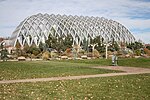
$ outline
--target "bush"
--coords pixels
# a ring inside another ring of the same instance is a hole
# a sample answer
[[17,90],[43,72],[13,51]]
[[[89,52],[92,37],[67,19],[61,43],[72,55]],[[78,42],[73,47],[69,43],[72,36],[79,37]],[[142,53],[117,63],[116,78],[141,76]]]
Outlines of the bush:
[[149,50],[150,50],[150,46],[145,47]]
[[100,56],[100,54],[95,48],[93,52],[94,53],[94,57],[99,58]]
[[67,48],[65,52],[66,53],[71,53],[71,48]]
[[136,56],[140,56],[141,55],[141,51],[140,50],[136,50],[135,52]]
[[70,48],[66,49],[67,50],[63,53],[62,54],[62,55],[67,56],[69,56],[72,52],[71,53],[71,48]]
[[40,49],[34,46],[32,46],[28,48],[27,47],[25,48],[24,49],[25,52],[29,54],[34,54],[36,57],[39,53],[40,55],[41,50],[40,52]]
[[57,53],[53,51],[51,51],[50,56],[51,58],[55,58],[58,57]]
[[44,60],[48,60],[49,58],[49,52],[47,51],[43,53],[42,56],[43,61]]
[[146,48],[144,48],[144,52],[149,56],[150,56],[150,50]]
[[81,49],[79,52],[79,54],[84,55],[85,54],[85,50]]

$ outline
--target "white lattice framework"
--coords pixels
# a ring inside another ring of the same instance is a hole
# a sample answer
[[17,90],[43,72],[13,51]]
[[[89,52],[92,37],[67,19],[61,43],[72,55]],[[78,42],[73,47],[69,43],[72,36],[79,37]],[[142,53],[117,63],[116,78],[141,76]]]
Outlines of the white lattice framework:
[[[12,42],[12,45],[15,46],[17,41],[22,45],[23,47],[26,42],[30,47],[34,42],[36,46],[39,46],[40,42],[44,43],[48,38],[49,34],[59,37],[66,37],[67,35],[71,35],[73,39],[73,44],[77,44],[80,45],[86,38],[86,40],[93,39],[98,36],[99,36],[104,39],[104,42],[106,42],[114,40],[119,43],[123,42],[126,43],[130,43],[135,42],[135,38],[134,37],[128,29],[119,23],[115,21],[106,19],[107,18],[99,17],[91,17],[85,16],[87,17],[79,16],[74,16],[68,15],[70,16],[62,15],[63,16],[59,15],[50,14],[52,15],[44,14],[36,14],[38,15],[33,15],[27,18],[23,21],[20,24],[12,34],[11,38]],[[52,29],[56,31],[52,33]]]

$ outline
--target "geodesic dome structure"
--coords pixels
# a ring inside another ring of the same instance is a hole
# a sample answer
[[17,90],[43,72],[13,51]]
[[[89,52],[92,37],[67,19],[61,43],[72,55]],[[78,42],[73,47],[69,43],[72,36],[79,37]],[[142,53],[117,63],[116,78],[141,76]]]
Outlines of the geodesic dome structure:
[[73,40],[73,44],[77,44],[80,45],[83,41],[84,40],[93,39],[98,36],[104,40],[104,42],[108,42],[113,40],[119,43],[122,42],[126,43],[130,43],[135,42],[135,38],[134,37],[131,33],[126,27],[119,23],[110,19],[111,20],[101,17],[91,17],[85,16],[87,17],[81,16],[76,16],[68,15],[70,16],[64,15],[58,15],[50,14],[52,15],[46,14],[36,14],[38,15],[33,15],[29,17],[28,17],[23,21],[22,21],[12,34],[11,38],[12,42],[12,45],[15,46],[17,41],[19,42],[22,47],[23,47],[26,42],[30,47],[33,43],[37,46],[39,46],[40,42],[44,43],[48,38],[48,37],[51,33],[52,36],[61,37],[66,37],[67,35],[71,35]]

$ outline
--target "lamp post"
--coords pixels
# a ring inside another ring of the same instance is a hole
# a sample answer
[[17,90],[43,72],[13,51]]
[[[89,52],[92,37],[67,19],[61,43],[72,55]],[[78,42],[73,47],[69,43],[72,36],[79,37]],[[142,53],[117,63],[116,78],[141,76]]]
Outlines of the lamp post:
[[111,44],[111,42],[104,43],[105,47],[106,45],[105,50],[105,57],[107,60],[108,56],[107,58],[108,52],[108,46],[112,45]]

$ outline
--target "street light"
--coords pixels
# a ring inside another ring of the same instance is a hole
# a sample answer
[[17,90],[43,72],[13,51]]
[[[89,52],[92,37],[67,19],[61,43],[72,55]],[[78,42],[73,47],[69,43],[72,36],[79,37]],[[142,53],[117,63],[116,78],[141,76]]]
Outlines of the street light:
[[105,56],[107,60],[108,50],[108,46],[112,45],[111,44],[111,41],[103,44],[106,46],[105,49]]

